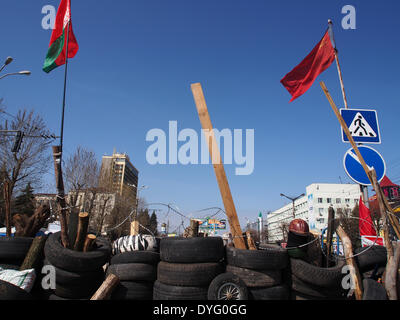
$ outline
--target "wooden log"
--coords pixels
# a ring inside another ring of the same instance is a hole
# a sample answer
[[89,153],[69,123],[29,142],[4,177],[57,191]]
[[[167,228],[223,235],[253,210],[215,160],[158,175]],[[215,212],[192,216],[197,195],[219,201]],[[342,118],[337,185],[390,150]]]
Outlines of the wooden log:
[[363,294],[362,281],[358,267],[353,256],[353,250],[351,240],[349,236],[346,233],[340,225],[336,230],[336,231],[342,242],[344,250],[347,265],[350,267],[350,273],[352,280],[353,285],[354,283],[354,289],[356,300],[362,300]]
[[119,283],[119,277],[113,274],[109,274],[105,280],[91,298],[90,300],[107,300],[110,298],[113,291],[118,285]]
[[221,157],[214,133],[213,128],[208,111],[202,88],[200,83],[193,83],[191,88],[200,120],[206,139],[209,149],[209,153],[211,158],[217,180],[224,205],[230,228],[234,238],[233,240],[236,248],[242,249],[246,249],[246,245],[242,236],[242,232],[230,189]]
[[68,230],[67,219],[66,215],[67,211],[63,179],[61,163],[62,157],[62,146],[52,146],[55,173],[57,192],[57,202],[60,208],[60,216],[59,216],[61,231],[61,243],[65,248],[69,248],[70,244],[68,236]]
[[89,214],[86,212],[80,212],[78,216],[78,227],[76,239],[73,249],[73,250],[78,251],[82,251],[84,246],[84,242],[85,242],[87,236],[87,232],[89,221]]
[[130,234],[131,236],[135,236],[139,234],[139,222],[137,220],[133,220],[130,225]]
[[83,248],[83,252],[86,252],[91,251],[93,245],[97,237],[93,234],[88,234],[85,240]]
[[250,232],[251,231],[246,231],[246,236],[248,248],[250,250],[257,250],[256,246],[255,245],[254,241]]
[[47,239],[47,236],[39,236],[34,238],[31,245],[29,250],[26,255],[24,260],[20,268],[20,271],[28,269],[37,268],[37,267],[42,260],[43,256],[43,251],[45,243]]

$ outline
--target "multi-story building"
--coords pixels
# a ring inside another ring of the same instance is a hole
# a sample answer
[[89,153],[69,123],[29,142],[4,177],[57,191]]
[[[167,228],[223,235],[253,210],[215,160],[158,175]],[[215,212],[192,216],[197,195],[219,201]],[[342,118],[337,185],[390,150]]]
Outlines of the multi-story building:
[[272,212],[268,216],[268,233],[269,241],[283,240],[283,233],[287,231],[288,226],[293,219],[298,218],[305,220],[309,224],[310,230],[320,233],[328,226],[328,209],[331,205],[335,209],[353,209],[358,202],[361,195],[359,184],[338,184],[314,183],[306,187],[306,195],[294,201],[294,214],[293,211],[293,203],[291,202],[284,206]]
[[124,194],[128,196],[133,196],[136,200],[138,181],[138,176],[139,172],[133,165],[130,161],[128,155],[124,154],[119,154],[114,151],[112,156],[102,156],[101,177],[107,179],[108,179],[112,186],[114,192],[118,193],[120,195]]

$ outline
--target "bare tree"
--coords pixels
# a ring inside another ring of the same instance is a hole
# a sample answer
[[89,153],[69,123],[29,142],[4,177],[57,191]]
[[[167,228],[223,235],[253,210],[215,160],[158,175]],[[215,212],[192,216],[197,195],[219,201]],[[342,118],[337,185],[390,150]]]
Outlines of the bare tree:
[[282,222],[279,226],[280,230],[282,233],[282,240],[285,242],[287,242],[289,230],[289,223],[287,222]]
[[[4,190],[4,197],[7,204],[6,215],[11,222],[11,213],[10,205],[13,194],[22,188],[29,182],[35,187],[40,187],[43,175],[48,171],[51,157],[48,148],[51,141],[43,138],[43,135],[51,136],[46,127],[45,123],[41,116],[37,115],[32,111],[20,110],[15,117],[11,121],[5,120],[0,123],[0,157]],[[20,148],[17,152],[12,152],[12,148],[14,143],[14,137],[10,137],[7,131],[23,131],[23,139]]]

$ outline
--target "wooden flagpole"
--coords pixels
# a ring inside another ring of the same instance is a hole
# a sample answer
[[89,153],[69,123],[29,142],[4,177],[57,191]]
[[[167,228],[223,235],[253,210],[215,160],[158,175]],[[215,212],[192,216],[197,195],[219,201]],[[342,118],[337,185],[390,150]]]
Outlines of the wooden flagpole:
[[202,88],[200,83],[193,83],[191,87],[201,124],[204,131],[209,149],[210,155],[222,198],[232,233],[235,247],[241,249],[246,249],[246,245],[243,236],[238,218],[228,182],[214,133],[203,92]]
[[337,66],[338,74],[341,87],[342,94],[345,108],[347,109],[348,107],[347,99],[344,87],[341,69],[338,56],[338,51],[336,47],[332,25],[332,20],[330,19],[328,19],[328,26],[330,37],[334,47],[336,64]]

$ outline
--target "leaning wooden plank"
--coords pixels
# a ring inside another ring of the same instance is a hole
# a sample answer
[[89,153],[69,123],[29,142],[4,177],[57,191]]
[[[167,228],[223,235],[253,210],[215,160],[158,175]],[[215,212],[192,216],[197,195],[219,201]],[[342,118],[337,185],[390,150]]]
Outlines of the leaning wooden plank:
[[74,250],[77,251],[82,251],[84,246],[84,243],[86,239],[88,226],[89,220],[89,214],[85,212],[80,212],[78,218],[78,227],[76,239],[74,246]]
[[119,277],[113,274],[109,274],[108,276],[99,288],[91,298],[90,300],[106,300],[110,298],[113,291],[118,285],[119,283]]
[[20,268],[20,272],[21,271],[28,269],[36,268],[43,257],[43,250],[47,237],[48,236],[39,236],[34,238],[31,245],[29,250],[26,255],[24,260]]
[[233,237],[233,241],[236,248],[242,249],[246,249],[245,241],[242,236],[242,232],[234,203],[219,150],[215,137],[212,124],[210,118],[207,107],[202,88],[200,83],[195,83],[190,86],[193,94],[196,106],[204,134],[205,133],[210,155],[219,187],[228,220]]
[[355,292],[356,300],[362,300],[363,294],[362,281],[359,270],[354,258],[352,245],[350,237],[349,237],[340,225],[336,230],[336,231],[343,245],[346,261],[347,264],[350,268],[350,273],[354,287]]

